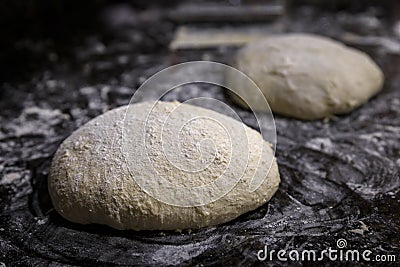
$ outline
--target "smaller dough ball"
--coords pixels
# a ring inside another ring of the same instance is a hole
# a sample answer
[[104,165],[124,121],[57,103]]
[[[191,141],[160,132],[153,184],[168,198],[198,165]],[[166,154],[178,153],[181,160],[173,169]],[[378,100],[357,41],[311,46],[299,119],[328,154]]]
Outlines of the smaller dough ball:
[[[377,93],[382,87],[384,79],[383,73],[367,54],[326,37],[306,34],[288,34],[268,37],[264,39],[246,46],[238,52],[233,66],[246,74],[257,84],[266,98],[273,112],[293,117],[308,120],[319,119],[333,115],[346,113],[366,102],[369,98]],[[240,105],[246,108],[250,105],[252,109],[261,111],[264,106],[262,102],[249,92],[249,89],[242,87],[238,94],[247,98],[247,104],[234,94],[233,99]],[[228,86],[240,83],[238,77],[227,74],[225,78]]]

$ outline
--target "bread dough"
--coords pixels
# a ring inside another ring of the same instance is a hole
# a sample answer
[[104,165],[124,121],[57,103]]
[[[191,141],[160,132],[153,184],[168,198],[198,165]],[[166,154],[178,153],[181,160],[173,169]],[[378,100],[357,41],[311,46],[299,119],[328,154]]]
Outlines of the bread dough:
[[[268,37],[262,40],[250,44],[242,48],[238,53],[233,64],[238,69],[248,75],[260,88],[274,112],[293,117],[307,120],[318,119],[333,115],[346,113],[361,105],[382,88],[384,77],[382,71],[371,59],[368,55],[360,51],[346,46],[329,38],[306,34],[287,34]],[[263,106],[259,98],[254,97],[247,103],[253,110],[262,110]],[[227,74],[225,78],[228,85],[240,83],[239,77]],[[239,97],[233,96],[234,100],[243,107],[248,107]],[[249,94],[248,88],[242,87],[238,95]]]
[[[270,146],[258,132],[229,117],[207,109],[177,102],[158,102],[152,111],[153,104],[148,102],[131,105],[122,107],[109,111],[85,124],[64,141],[58,149],[52,162],[48,182],[49,192],[55,208],[64,218],[73,222],[84,224],[94,223],[103,224],[119,229],[150,230],[172,230],[204,227],[227,222],[266,203],[276,191],[280,181],[277,164]],[[193,206],[173,205],[159,199],[175,199],[188,196],[174,195],[169,191],[159,189],[158,194],[160,198],[147,193],[152,188],[146,187],[146,193],[137,181],[140,175],[145,182],[155,180],[154,172],[175,186],[189,188],[199,187],[215,182],[222,175],[233,181],[237,180],[233,188],[221,197],[203,205],[196,204],[196,199],[202,196],[192,194]],[[140,147],[141,137],[145,136],[146,154],[129,153]],[[249,186],[256,180],[261,181],[252,193]],[[151,162],[151,168],[144,163]]]

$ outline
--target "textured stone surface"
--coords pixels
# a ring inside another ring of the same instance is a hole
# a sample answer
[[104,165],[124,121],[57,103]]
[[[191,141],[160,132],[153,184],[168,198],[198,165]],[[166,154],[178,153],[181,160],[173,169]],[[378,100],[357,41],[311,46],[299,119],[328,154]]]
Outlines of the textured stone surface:
[[[63,41],[60,49],[46,39],[34,40],[28,39],[19,43],[17,52],[9,53],[10,63],[3,69],[8,73],[14,70],[18,74],[1,83],[0,120],[0,260],[8,265],[93,266],[127,265],[142,266],[169,265],[268,265],[257,260],[256,253],[267,244],[269,249],[302,248],[322,250],[328,247],[336,248],[337,238],[346,238],[349,248],[370,249],[374,254],[399,254],[400,198],[399,188],[400,152],[400,79],[398,71],[398,54],[387,53],[383,46],[359,44],[383,68],[386,78],[383,90],[367,104],[346,115],[335,117],[328,121],[307,122],[275,116],[278,136],[276,155],[281,177],[280,187],[270,202],[256,210],[225,224],[189,232],[155,231],[118,231],[105,226],[73,224],[64,219],[53,209],[47,188],[47,179],[51,161],[61,142],[86,122],[108,110],[128,103],[133,91],[148,77],[164,67],[179,61],[206,59],[224,61],[231,56],[230,51],[192,51],[171,56],[167,49],[174,27],[166,21],[157,22],[153,20],[148,23],[138,23],[132,28],[115,29],[105,33],[96,32],[80,37],[75,30],[70,36],[73,42]],[[288,20],[287,31],[306,31],[337,37],[344,31],[337,22],[339,15],[308,6],[294,9]],[[166,96],[164,100],[176,99],[180,101],[202,95],[225,99],[224,92],[217,87],[198,84]],[[385,25],[379,33],[373,33],[385,38],[392,28],[387,21],[389,10],[378,9],[383,15],[379,19]],[[249,127],[256,128],[256,123],[246,110],[236,109]],[[285,262],[275,260],[271,265],[286,266]],[[360,234],[352,230],[362,229],[364,223],[368,229]],[[355,11],[341,10],[353,18]],[[338,262],[328,262],[324,266],[337,266]]]

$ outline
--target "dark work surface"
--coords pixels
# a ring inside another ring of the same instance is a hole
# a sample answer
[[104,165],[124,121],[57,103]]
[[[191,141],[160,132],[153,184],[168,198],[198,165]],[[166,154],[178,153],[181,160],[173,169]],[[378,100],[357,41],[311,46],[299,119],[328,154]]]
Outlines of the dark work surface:
[[[351,13],[345,10],[331,13],[308,7],[295,8],[283,23],[285,31],[309,31],[341,38],[346,30],[360,35],[381,36],[381,40],[366,44],[361,42],[352,44],[369,53],[385,71],[386,81],[382,92],[354,112],[323,121],[306,122],[275,115],[278,138],[276,154],[282,182],[278,191],[269,203],[226,224],[199,230],[179,232],[151,232],[117,231],[107,227],[95,225],[84,226],[70,223],[59,216],[52,206],[47,189],[47,177],[52,157],[58,146],[70,133],[89,120],[107,110],[128,103],[133,92],[146,78],[169,65],[189,60],[209,59],[224,62],[229,61],[232,51],[226,50],[171,52],[167,48],[176,25],[161,18],[159,12],[165,8],[155,8],[146,13],[141,0],[141,7],[128,9],[124,20],[114,20],[111,12],[122,12],[117,8],[106,8],[96,22],[85,27],[66,29],[66,36],[19,36],[0,53],[5,60],[1,64],[2,79],[0,87],[0,261],[9,266],[43,265],[58,266],[80,265],[91,266],[122,265],[152,266],[169,265],[287,265],[283,261],[259,262],[255,254],[268,243],[269,249],[309,249],[322,250],[328,247],[336,248],[336,241],[340,238],[347,240],[347,249],[372,250],[372,255],[396,255],[398,265],[400,258],[400,77],[399,53],[392,47],[399,42],[392,29],[397,18],[384,7],[361,10]],[[225,97],[220,88],[195,85],[192,89],[167,96],[180,100],[205,93],[220,99]],[[337,261],[323,263],[334,266],[341,263]],[[374,23],[363,23],[362,15]],[[296,265],[320,265],[321,263],[302,263]],[[256,128],[251,119],[245,122]],[[352,266],[355,262],[340,262]]]

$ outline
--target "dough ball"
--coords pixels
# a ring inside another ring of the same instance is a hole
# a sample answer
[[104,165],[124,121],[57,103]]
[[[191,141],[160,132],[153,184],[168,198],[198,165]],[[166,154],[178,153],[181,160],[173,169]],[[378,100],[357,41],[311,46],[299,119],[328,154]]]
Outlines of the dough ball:
[[172,230],[204,227],[227,222],[266,203],[276,191],[280,181],[277,164],[270,146],[257,131],[232,118],[210,110],[177,102],[158,102],[154,107],[152,103],[144,102],[115,109],[95,118],[76,131],[61,144],[54,157],[49,175],[48,184],[50,195],[55,208],[64,218],[73,222],[84,224],[94,223],[103,224],[119,229],[150,230]]
[[[342,114],[350,111],[364,103],[382,88],[384,77],[380,69],[367,54],[325,37],[305,34],[288,34],[268,37],[262,40],[250,44],[242,48],[235,58],[234,67],[248,75],[260,88],[274,112],[301,119],[311,120],[323,118],[335,114]],[[236,95],[232,98],[242,106],[247,108],[248,104],[252,109],[262,111],[262,102],[251,94],[247,88],[242,87],[239,94],[248,98],[247,104]],[[240,77],[227,75],[225,77],[228,85],[240,83]]]

